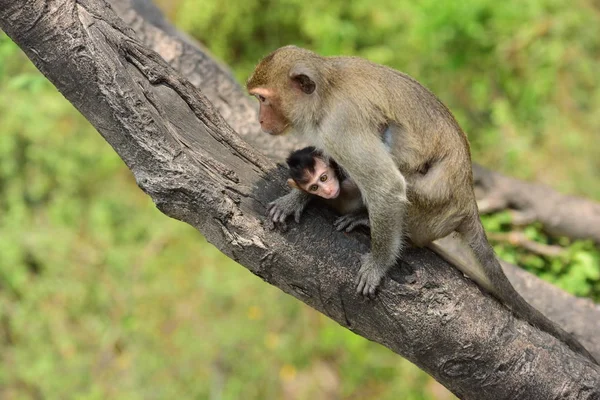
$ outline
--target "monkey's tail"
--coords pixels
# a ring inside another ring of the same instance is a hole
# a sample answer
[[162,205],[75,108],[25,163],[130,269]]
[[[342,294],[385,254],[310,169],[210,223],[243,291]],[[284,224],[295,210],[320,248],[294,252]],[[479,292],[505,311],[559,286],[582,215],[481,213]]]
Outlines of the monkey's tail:
[[468,219],[459,227],[458,232],[463,240],[472,251],[470,259],[464,257],[458,257],[448,254],[449,260],[445,254],[440,254],[506,305],[519,317],[567,344],[572,350],[583,355],[596,364],[600,365],[597,361],[574,336],[568,333],[557,324],[553,322],[532,306],[516,291],[504,273],[492,247],[489,243],[478,215]]

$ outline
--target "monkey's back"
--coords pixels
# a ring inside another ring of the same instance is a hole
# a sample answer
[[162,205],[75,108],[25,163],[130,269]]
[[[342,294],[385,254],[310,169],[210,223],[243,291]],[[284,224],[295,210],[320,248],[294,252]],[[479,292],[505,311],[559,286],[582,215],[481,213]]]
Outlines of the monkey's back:
[[415,243],[424,244],[451,233],[469,215],[476,211],[469,144],[465,134],[450,111],[434,94],[412,77],[396,70],[355,57],[333,57],[332,62],[341,70],[339,75],[343,77],[361,76],[367,78],[360,80],[341,79],[338,83],[344,93],[349,93],[358,112],[347,117],[361,117],[367,114],[374,115],[372,123],[389,125],[391,130],[390,153],[407,182],[407,196],[410,203],[407,212],[407,232]]

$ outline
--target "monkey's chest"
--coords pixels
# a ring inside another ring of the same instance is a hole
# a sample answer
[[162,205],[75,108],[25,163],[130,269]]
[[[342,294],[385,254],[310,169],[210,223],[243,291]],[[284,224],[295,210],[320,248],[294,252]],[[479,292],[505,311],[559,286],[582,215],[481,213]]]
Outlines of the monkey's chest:
[[340,201],[331,206],[340,214],[347,214],[356,212],[365,207],[361,199],[358,199],[354,199],[351,201],[344,202]]
[[342,182],[340,195],[335,199],[329,200],[331,207],[341,214],[347,214],[359,211],[365,207],[362,197],[358,188],[350,179],[347,179]]

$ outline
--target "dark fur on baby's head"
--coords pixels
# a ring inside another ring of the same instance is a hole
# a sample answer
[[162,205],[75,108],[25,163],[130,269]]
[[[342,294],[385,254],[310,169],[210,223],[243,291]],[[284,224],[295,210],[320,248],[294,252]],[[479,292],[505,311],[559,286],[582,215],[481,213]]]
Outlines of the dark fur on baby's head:
[[343,171],[333,159],[324,156],[323,152],[317,149],[313,146],[310,146],[291,152],[286,161],[290,170],[290,177],[299,184],[303,184],[307,183],[309,177],[306,173],[307,170],[312,174],[315,170],[315,158],[319,158],[330,165],[335,171],[337,179],[341,182],[345,179],[345,175]]

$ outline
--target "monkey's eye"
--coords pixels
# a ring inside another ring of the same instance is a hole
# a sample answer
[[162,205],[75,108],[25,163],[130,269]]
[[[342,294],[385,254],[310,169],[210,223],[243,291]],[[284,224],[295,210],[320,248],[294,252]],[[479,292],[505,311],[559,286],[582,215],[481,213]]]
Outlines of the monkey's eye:
[[323,182],[327,181],[328,178],[326,174],[324,174],[320,176],[320,181]]
[[264,102],[266,99],[265,97],[259,94],[256,94],[255,96],[260,102]]
[[310,191],[314,192],[318,190],[318,185],[314,184],[315,185],[311,185],[309,188],[309,192]]

